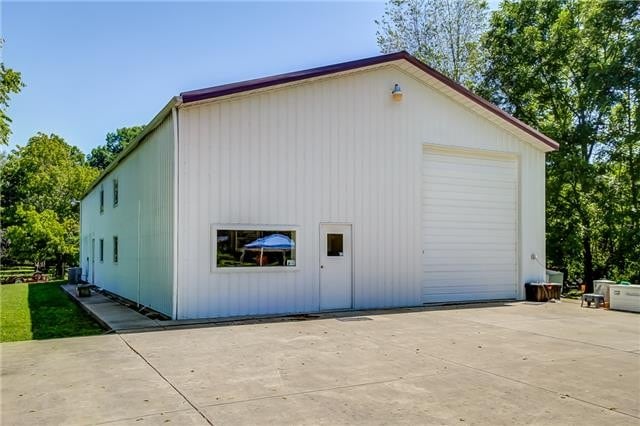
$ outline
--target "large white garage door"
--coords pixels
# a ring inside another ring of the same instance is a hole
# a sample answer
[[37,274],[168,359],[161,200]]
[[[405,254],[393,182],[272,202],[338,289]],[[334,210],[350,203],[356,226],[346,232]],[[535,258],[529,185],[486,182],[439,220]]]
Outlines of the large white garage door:
[[517,161],[511,158],[425,148],[423,162],[423,261],[423,303],[516,298],[517,187]]

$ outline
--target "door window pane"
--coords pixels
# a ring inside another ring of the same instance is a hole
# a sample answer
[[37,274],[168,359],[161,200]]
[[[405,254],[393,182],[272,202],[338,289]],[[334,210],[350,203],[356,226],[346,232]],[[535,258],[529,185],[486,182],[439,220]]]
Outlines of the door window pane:
[[335,257],[344,256],[343,249],[343,234],[333,234],[327,233],[327,256],[331,257]]

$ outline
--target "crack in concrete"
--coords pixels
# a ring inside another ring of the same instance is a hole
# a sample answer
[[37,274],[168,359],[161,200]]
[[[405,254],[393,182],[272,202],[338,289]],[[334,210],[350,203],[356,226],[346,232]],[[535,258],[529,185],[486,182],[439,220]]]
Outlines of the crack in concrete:
[[590,405],[604,409],[610,412],[624,415],[636,419],[640,419],[640,417],[633,414],[622,411],[598,404],[594,402],[582,399],[574,396],[541,386],[535,385],[518,379],[503,375],[481,368],[472,366],[462,363],[445,359],[431,354],[425,353],[425,355],[441,361],[489,375],[530,387],[550,393],[568,398]]
[[187,412],[191,410],[191,408],[184,408],[182,409],[161,411],[143,414],[135,416],[114,419],[101,422],[97,423],[90,423],[86,426],[93,425],[97,426],[102,425],[106,425],[124,421],[133,420],[144,417],[148,417],[157,416],[165,414],[170,414],[183,412]]
[[[324,392],[326,391],[348,389],[371,385],[384,384],[430,377],[443,373],[442,371],[437,373],[422,375],[408,375],[386,380],[359,383],[355,384],[323,388],[273,395],[268,395],[252,398],[233,401],[209,404],[202,405],[204,407],[213,407],[245,403],[263,400]],[[586,404],[601,408],[611,412],[631,417],[636,419],[640,419],[640,417],[634,415],[620,410],[612,410],[611,408],[586,400],[557,391],[505,376],[486,370],[461,363],[445,359],[432,354],[424,353],[424,355],[453,365],[496,377],[550,393],[571,399]],[[446,372],[446,374],[462,374],[454,372]]]
[[498,328],[502,328],[507,330],[519,332],[525,332],[534,335],[559,340],[586,345],[607,349],[625,353],[631,353],[640,352],[640,350],[627,350],[604,345],[567,338],[554,336],[549,335],[533,331],[525,330],[489,323],[463,318],[459,318],[459,320],[481,325],[486,326],[490,326]]
[[207,422],[210,426],[214,426],[214,423],[193,403],[172,383],[154,366],[124,338],[122,335],[118,334],[120,338],[130,350],[136,354],[151,368],[170,386]]
[[371,385],[391,383],[405,380],[410,378],[412,379],[424,377],[431,377],[440,373],[432,373],[434,374],[423,375],[412,377],[406,377],[404,376],[391,379],[377,381],[367,382],[345,385],[314,389],[303,391],[261,396],[247,399],[209,404],[203,405],[203,407],[212,407],[228,405],[251,402],[275,398],[280,398],[301,395],[309,394],[328,391],[354,388]]

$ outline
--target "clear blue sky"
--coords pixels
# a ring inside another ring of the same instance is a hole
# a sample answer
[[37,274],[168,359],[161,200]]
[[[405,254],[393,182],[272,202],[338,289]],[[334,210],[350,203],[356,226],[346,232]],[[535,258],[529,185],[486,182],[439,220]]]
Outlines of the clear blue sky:
[[13,118],[11,146],[24,145],[30,136],[39,131],[58,134],[87,153],[93,147],[104,142],[106,133],[120,127],[147,123],[171,97],[183,91],[334,63],[378,54],[375,19],[380,18],[384,10],[384,2],[286,2],[234,3],[104,2],[38,3],[8,2],[1,2],[1,29],[5,44],[3,59],[6,65],[20,71],[26,86],[20,94],[13,96],[8,114]]

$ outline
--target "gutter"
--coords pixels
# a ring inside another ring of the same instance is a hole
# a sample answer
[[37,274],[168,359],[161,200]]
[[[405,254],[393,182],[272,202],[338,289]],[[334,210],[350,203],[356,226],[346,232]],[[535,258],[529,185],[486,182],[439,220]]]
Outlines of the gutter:
[[144,138],[161,124],[168,115],[172,114],[173,108],[176,108],[182,104],[182,96],[174,96],[169,101],[155,117],[145,126],[143,130],[107,167],[81,196],[81,201],[112,171],[133,151],[134,151],[139,144],[143,142]]

